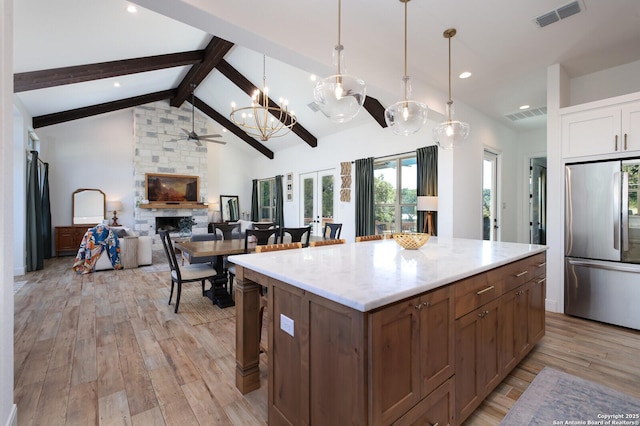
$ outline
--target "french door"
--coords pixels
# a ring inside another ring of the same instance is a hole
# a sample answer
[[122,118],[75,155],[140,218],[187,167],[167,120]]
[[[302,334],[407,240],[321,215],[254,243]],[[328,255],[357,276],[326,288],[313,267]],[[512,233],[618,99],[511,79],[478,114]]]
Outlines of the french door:
[[499,192],[498,187],[499,183],[498,176],[498,163],[499,155],[485,149],[483,159],[482,200],[483,240],[499,241],[499,237],[498,196]]
[[325,223],[334,221],[334,191],[335,169],[310,172],[311,173],[300,174],[300,220],[301,226],[312,226],[312,235],[321,237]]

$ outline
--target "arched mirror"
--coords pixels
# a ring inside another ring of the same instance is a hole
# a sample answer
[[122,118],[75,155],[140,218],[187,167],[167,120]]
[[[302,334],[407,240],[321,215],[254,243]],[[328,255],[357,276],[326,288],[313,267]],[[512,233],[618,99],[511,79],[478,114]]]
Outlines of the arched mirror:
[[102,223],[105,217],[105,193],[98,189],[93,189],[81,188],[73,192],[72,197],[72,225],[97,224]]
[[221,195],[220,197],[221,217],[223,222],[236,221],[240,219],[239,200],[239,196]]

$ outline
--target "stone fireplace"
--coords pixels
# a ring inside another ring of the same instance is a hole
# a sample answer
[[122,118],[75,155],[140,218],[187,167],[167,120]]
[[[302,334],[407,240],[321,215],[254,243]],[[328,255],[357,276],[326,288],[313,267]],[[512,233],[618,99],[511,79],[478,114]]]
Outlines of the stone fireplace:
[[[177,140],[182,134],[181,128],[189,128],[191,123],[191,110],[188,102],[180,109],[171,107],[167,101],[159,101],[134,108],[134,138],[135,142],[134,153],[134,185],[135,199],[140,202],[146,198],[145,173],[160,173],[199,176],[199,199],[207,192],[207,145],[198,146],[191,141]],[[134,209],[135,231],[142,235],[152,236],[153,250],[163,250],[157,229],[168,226],[178,232],[178,223],[181,217],[193,217],[196,222],[192,229],[192,233],[206,233],[208,224],[208,207],[204,205],[194,208],[182,208],[175,206],[168,208],[153,208],[147,204],[141,204]],[[207,127],[205,118],[196,112],[195,119],[195,131],[200,134],[212,133]]]
[[180,220],[184,218],[188,218],[190,216],[155,216],[155,223],[156,235],[161,230],[166,230],[171,233],[179,231],[179,224]]

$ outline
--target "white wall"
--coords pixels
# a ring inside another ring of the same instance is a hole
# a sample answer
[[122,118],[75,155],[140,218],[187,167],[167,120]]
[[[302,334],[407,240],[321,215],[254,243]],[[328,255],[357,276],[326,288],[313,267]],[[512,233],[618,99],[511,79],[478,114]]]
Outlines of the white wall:
[[560,105],[563,107],[585,103],[631,93],[640,92],[640,61],[636,61],[631,63],[578,77],[571,79],[568,84],[569,96],[566,103]]
[[[14,330],[13,263],[13,209],[6,207],[0,210],[0,269],[1,273],[0,300],[0,340],[2,344],[2,355],[0,359],[0,424],[7,425],[17,425],[17,408],[14,402],[13,386],[14,382],[13,370],[14,356]],[[13,173],[14,109],[12,104],[13,96],[13,0],[1,0],[0,5],[0,176],[1,200],[4,206],[13,206]]]

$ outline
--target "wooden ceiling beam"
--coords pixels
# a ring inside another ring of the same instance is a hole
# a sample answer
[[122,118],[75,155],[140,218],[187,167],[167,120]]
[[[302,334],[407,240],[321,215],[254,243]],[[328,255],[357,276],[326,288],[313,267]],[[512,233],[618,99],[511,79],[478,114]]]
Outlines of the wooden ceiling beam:
[[176,97],[170,100],[170,106],[179,108],[183,103],[191,94],[194,88],[200,85],[203,80],[208,76],[234,45],[233,43],[214,36],[208,45],[204,50],[203,58],[201,63],[194,64],[180,84],[178,85]]
[[52,69],[27,72],[14,74],[14,93],[89,81],[163,69],[174,67],[192,65],[201,63],[205,54],[204,50],[160,55],[138,58],[67,67]]
[[61,123],[118,110],[143,105],[149,103],[172,98],[175,94],[175,88],[170,90],[162,91],[120,100],[55,113],[34,117],[32,124],[34,128],[38,128]]
[[244,141],[270,159],[274,159],[274,152],[250,136],[228,119],[197,97],[194,97],[195,107],[199,109],[203,113],[226,128],[229,131]]
[[[258,88],[254,85],[236,69],[225,60],[221,60],[216,68],[228,79],[251,97],[253,93]],[[317,138],[314,136],[298,122],[296,122],[291,131],[297,135],[311,147],[317,147]],[[271,107],[279,107],[270,97],[267,104]],[[288,124],[287,120],[285,120],[284,124]]]
[[385,109],[383,105],[375,98],[369,96],[365,96],[365,101],[363,105],[369,114],[377,121],[380,126],[384,128],[388,127],[386,121],[384,117]]

